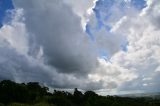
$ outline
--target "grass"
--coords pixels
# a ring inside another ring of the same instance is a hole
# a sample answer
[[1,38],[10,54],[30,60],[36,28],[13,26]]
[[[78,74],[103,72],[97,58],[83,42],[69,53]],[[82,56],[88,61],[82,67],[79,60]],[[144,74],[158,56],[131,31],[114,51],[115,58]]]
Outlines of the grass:
[[[52,104],[42,103],[38,103],[33,105],[27,104],[16,103],[12,103],[7,106],[56,106]],[[1,105],[0,103],[0,106],[4,106],[5,105]]]

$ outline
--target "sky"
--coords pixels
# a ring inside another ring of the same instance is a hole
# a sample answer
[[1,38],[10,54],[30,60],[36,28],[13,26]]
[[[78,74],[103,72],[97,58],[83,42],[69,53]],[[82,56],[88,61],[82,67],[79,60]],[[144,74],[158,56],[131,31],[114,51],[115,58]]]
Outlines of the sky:
[[156,92],[160,91],[160,36],[160,0],[46,0],[0,0],[0,80],[9,79],[19,83],[24,82],[38,82],[43,85],[47,86],[52,89],[62,89],[66,90],[78,88],[82,90],[93,90],[97,93],[102,95],[115,94],[140,93]]

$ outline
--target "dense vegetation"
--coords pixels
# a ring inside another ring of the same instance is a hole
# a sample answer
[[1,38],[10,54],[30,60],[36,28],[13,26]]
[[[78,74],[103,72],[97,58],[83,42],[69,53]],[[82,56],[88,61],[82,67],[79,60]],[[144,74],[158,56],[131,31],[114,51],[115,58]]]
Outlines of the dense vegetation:
[[52,93],[48,92],[48,88],[43,86],[40,86],[39,83],[35,82],[31,82],[26,84],[24,83],[19,84],[9,80],[4,80],[0,82],[0,106],[160,106],[160,99],[150,98],[131,98],[127,97],[109,96],[101,96],[92,91],[86,91],[84,94],[76,89],[75,90],[73,94],[72,94],[68,92],[60,91],[56,91],[56,90]]

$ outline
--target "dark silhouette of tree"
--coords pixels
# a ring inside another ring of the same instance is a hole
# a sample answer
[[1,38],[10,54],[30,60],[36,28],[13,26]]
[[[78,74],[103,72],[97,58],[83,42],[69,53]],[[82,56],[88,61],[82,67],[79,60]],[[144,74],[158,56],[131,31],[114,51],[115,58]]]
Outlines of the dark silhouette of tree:
[[29,96],[30,102],[32,100],[36,100],[47,94],[47,93],[49,89],[46,87],[42,87],[38,84],[40,83],[34,82],[29,82],[29,84],[28,82],[26,86],[29,92]]
[[0,84],[0,99],[2,103],[15,102],[28,102],[26,101],[28,97],[28,91],[25,86],[24,84],[16,84],[15,82],[8,80],[3,80],[5,81],[1,81]]
[[68,92],[62,91],[56,91],[56,90],[52,93],[48,92],[48,88],[40,85],[36,82],[30,82],[26,84],[24,83],[16,83],[12,81],[8,80],[4,80],[0,82],[0,106],[45,106],[160,106],[160,96],[159,96],[156,98],[147,97],[131,98],[127,97],[109,96],[101,96],[92,91],[86,91],[84,94],[76,88],[75,89],[73,93],[73,94]]
[[73,96],[74,96],[74,102],[77,104],[81,105],[83,102],[83,96],[82,92],[81,92],[77,90],[79,89],[75,88]]

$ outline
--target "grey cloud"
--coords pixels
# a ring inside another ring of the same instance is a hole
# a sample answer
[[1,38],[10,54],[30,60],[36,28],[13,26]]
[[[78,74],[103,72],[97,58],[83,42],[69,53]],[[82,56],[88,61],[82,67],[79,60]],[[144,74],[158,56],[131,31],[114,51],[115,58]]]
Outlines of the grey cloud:
[[61,1],[57,0],[47,0],[49,1],[43,0],[26,1],[18,0],[14,0],[14,4],[16,8],[23,8],[24,10],[25,22],[27,28],[29,32],[35,35],[36,41],[38,44],[42,46],[44,51],[44,55],[47,59],[49,64],[57,68],[60,72],[65,73],[87,73],[93,69],[97,64],[96,55],[97,55],[95,50],[94,52],[93,46],[82,29],[80,21],[81,21],[80,17],[74,14],[70,7],[65,4]]
[[137,78],[131,81],[128,81],[121,85],[118,89],[121,91],[129,91],[134,93],[139,92],[147,92],[145,93],[150,92],[159,92],[160,88],[159,89],[160,85],[159,80],[160,73],[158,72],[154,73],[154,71],[150,76],[146,77],[142,76],[140,76]]
[[51,78],[47,72],[42,69],[44,68],[37,65],[33,65],[36,63],[31,63],[25,56],[18,54],[15,50],[15,49],[8,47],[5,48],[1,47],[0,48],[0,53],[1,51],[0,59],[6,58],[4,60],[0,62],[0,66],[1,78],[5,79],[9,79],[14,80],[18,82],[22,82],[35,81],[46,82],[50,82],[45,79],[47,78]]
[[[44,0],[25,1],[19,0],[14,0],[14,4],[16,8],[24,8],[24,14],[25,20],[24,22],[29,33],[31,38],[35,38],[34,42],[37,46],[41,46],[43,49],[43,55],[46,66],[56,69],[56,73],[51,71],[47,73],[52,75],[51,81],[56,83],[51,85],[55,87],[66,88],[70,88],[76,87],[84,89],[102,89],[100,88],[112,89],[118,87],[118,80],[123,81],[129,78],[121,78],[123,73],[121,73],[122,69],[119,71],[114,68],[119,68],[110,64],[110,65],[104,61],[103,63],[106,68],[100,68],[102,63],[98,60],[97,48],[104,48],[111,50],[110,55],[118,51],[120,43],[121,36],[116,36],[115,40],[110,37],[109,39],[102,33],[99,33],[99,35],[103,34],[102,36],[99,36],[97,44],[95,44],[99,46],[96,48],[92,43],[86,35],[82,28],[81,23],[81,18],[75,14],[71,7],[61,1],[57,0],[48,0],[47,2]],[[101,72],[103,72],[107,75],[102,75]],[[91,78],[88,76],[91,72]],[[32,44],[29,45],[33,48]],[[97,76],[98,78],[99,81],[97,81]],[[32,56],[32,51],[30,55]],[[48,79],[50,80],[50,76]],[[118,45],[117,42],[118,39]]]
[[102,87],[102,83],[96,82],[98,83],[95,83],[91,81],[86,77],[80,77],[78,78],[71,74],[65,74],[57,73],[57,70],[54,68],[47,65],[46,65],[40,61],[31,57],[25,56],[20,54],[13,48],[8,45],[6,46],[0,47],[0,60],[1,58],[0,65],[0,70],[1,74],[0,76],[0,80],[7,79],[13,80],[17,82],[31,82],[35,81],[48,86],[48,87],[55,88],[75,88],[75,87],[87,90],[88,89],[99,89]]
[[[103,87],[104,81],[100,82],[95,82],[87,78],[88,73],[94,70],[94,68],[98,66],[97,56],[96,51],[94,51],[93,46],[82,29],[80,22],[80,18],[72,12],[71,7],[64,4],[58,0],[47,2],[45,0],[39,1],[23,1],[15,1],[17,5],[20,3],[24,11],[18,9],[21,6],[17,6],[14,12],[18,11],[20,13],[14,15],[13,18],[9,24],[7,22],[0,30],[0,48],[0,73],[1,71],[0,79],[9,79],[13,80],[17,82],[23,82],[36,81],[46,85],[53,88],[75,88],[75,87],[83,89],[99,89]],[[25,21],[16,19],[18,16],[23,19],[25,18]],[[24,39],[27,42],[23,42]],[[25,13],[23,17],[23,12]],[[22,39],[17,39],[20,37]],[[24,50],[23,48],[28,48]],[[41,48],[41,50],[38,49]]]
[[159,29],[160,27],[160,21],[159,23],[160,18],[159,9],[159,5],[156,4],[160,4],[160,1],[158,0],[153,0],[151,4],[148,8],[146,12],[147,14],[145,15],[149,15],[146,17],[149,17],[150,20],[156,28],[157,29]]
[[107,29],[102,29],[99,31],[94,33],[96,41],[96,44],[98,48],[106,51],[109,58],[110,57],[111,57],[116,53],[121,50],[122,50],[122,45],[126,42],[125,37],[119,34],[120,35],[113,34],[107,31],[105,30]]

